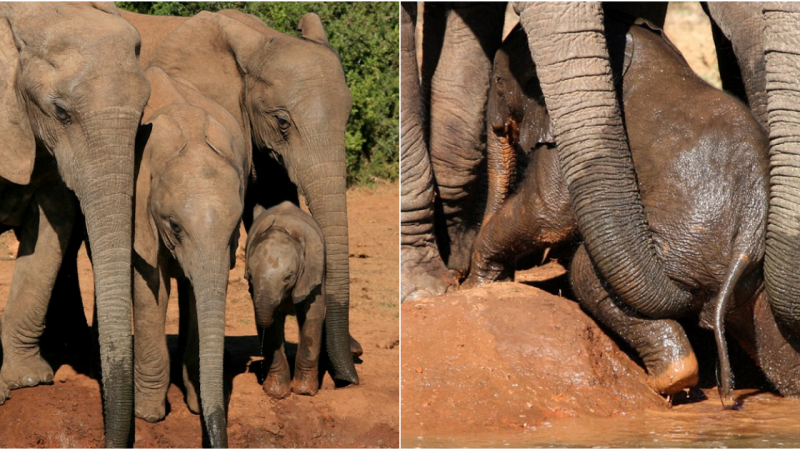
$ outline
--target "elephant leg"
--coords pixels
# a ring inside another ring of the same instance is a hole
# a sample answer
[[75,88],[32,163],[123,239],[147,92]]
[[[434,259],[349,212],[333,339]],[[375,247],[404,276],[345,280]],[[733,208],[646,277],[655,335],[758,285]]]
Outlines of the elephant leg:
[[284,351],[284,334],[285,312],[277,310],[273,313],[273,323],[268,327],[259,329],[259,333],[262,337],[262,353],[265,358],[265,366],[269,367],[266,379],[262,385],[263,390],[271,397],[279,399],[284,398],[291,393],[291,378],[290,369]]
[[178,282],[180,318],[179,331],[179,351],[182,355],[182,374],[186,395],[185,401],[189,410],[195,414],[200,414],[200,390],[199,331],[197,319],[196,300],[190,280],[183,279]]
[[[705,7],[713,22],[712,31],[716,31],[715,36],[715,46],[722,47],[717,50],[723,57],[720,61],[720,73],[724,89],[732,89],[734,94],[741,98],[743,88],[746,98],[742,99],[748,104],[754,116],[765,129],[769,131],[766,83],[765,38],[765,24],[762,12],[763,4],[755,3],[736,3],[708,2]],[[732,48],[737,64],[729,58]]]
[[4,326],[2,332],[3,364],[0,376],[11,389],[34,386],[43,383],[53,383],[53,369],[40,355],[39,341],[44,330],[49,301],[73,228],[77,206],[75,199],[62,183],[57,182],[52,185],[42,186],[33,197],[20,229],[20,244],[13,274],[11,290],[4,314]]
[[324,296],[318,295],[313,302],[305,301],[295,306],[300,332],[300,339],[295,364],[295,370],[292,382],[292,391],[298,394],[309,395],[315,395],[319,389],[318,370],[323,327],[325,315],[325,309]]
[[85,312],[80,287],[78,271],[78,254],[85,236],[85,228],[82,216],[76,219],[71,238],[68,245],[52,292],[45,323],[46,327],[42,336],[41,347],[45,353],[50,349],[72,353],[82,353],[92,348],[92,338]]
[[648,373],[648,385],[659,394],[672,395],[697,384],[699,378],[698,365],[695,354],[683,329],[676,321],[665,319],[658,320],[645,318],[611,298],[603,283],[599,278],[584,246],[581,246],[574,257],[570,273],[573,289],[581,304],[593,317],[610,328],[635,350],[642,359]]
[[[448,268],[460,275],[465,275],[469,267],[471,250],[482,221],[487,192],[484,137],[486,111],[494,56],[501,43],[505,12],[505,3],[488,3],[452,8],[448,13],[441,51],[430,85],[430,155],[434,178],[438,189],[441,215],[436,218],[436,235],[440,250]],[[437,8],[442,7],[428,2],[426,7]]]
[[166,313],[169,295],[169,280],[165,283],[160,277],[159,268],[146,268],[134,262],[134,276],[133,280],[134,292],[134,376],[135,398],[135,416],[150,422],[156,422],[163,419],[166,413],[166,399],[170,378],[169,354],[166,341],[165,329]]
[[401,11],[402,82],[401,125],[401,168],[403,180],[401,198],[401,269],[402,273],[401,300],[406,301],[426,296],[443,294],[456,284],[444,264],[435,240],[434,222],[434,185],[429,154],[425,139],[424,115],[421,98],[414,37],[417,3],[403,1]]

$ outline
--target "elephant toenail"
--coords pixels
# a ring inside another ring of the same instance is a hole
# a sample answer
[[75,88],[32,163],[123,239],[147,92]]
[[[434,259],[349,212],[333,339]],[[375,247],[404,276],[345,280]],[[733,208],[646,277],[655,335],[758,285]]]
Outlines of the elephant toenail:
[[38,384],[37,380],[33,377],[32,376],[28,376],[23,380],[25,388],[26,387],[32,387],[37,385]]
[[19,388],[19,384],[16,382],[13,381],[8,383],[8,387],[11,389],[15,389]]

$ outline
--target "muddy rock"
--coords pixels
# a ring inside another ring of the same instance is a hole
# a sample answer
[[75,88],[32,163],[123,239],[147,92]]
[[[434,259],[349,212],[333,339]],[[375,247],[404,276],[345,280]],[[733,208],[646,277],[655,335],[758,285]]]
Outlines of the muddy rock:
[[533,287],[515,283],[497,283],[481,288],[428,298],[402,305],[403,335],[403,354],[401,368],[403,433],[420,433],[435,430],[456,430],[532,428],[553,418],[590,416],[610,417],[647,409],[666,409],[666,403],[645,385],[645,373],[573,301],[552,295]]

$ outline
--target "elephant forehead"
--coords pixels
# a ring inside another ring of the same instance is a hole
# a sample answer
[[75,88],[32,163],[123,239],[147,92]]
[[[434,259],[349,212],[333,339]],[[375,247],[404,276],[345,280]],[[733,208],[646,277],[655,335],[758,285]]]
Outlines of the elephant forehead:
[[255,241],[251,247],[251,253],[255,256],[253,259],[259,262],[259,266],[263,268],[271,268],[290,267],[296,264],[302,251],[300,243],[285,230],[280,228],[271,228],[260,235]]
[[171,117],[182,131],[187,141],[193,138],[199,138],[204,140],[203,129],[202,125],[205,121],[206,113],[201,109],[186,102],[167,105],[158,111],[158,113]]

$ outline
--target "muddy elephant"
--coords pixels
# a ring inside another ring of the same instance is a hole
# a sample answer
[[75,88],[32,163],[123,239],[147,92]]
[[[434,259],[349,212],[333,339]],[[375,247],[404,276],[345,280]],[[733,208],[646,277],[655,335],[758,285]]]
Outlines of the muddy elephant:
[[[769,188],[767,137],[748,109],[736,99],[707,85],[692,72],[681,55],[658,30],[606,17],[605,25],[612,66],[618,80],[627,132],[649,228],[656,245],[657,257],[664,262],[667,274],[682,290],[693,293],[687,308],[703,326],[715,330],[723,364],[723,389],[730,394],[730,372],[724,338],[725,320],[734,309],[753,304],[763,288],[761,274]],[[527,36],[519,27],[508,38],[496,58],[487,116],[490,180],[489,217],[477,237],[468,286],[513,276],[514,257],[526,252],[579,239],[578,214],[570,200],[552,127],[554,118],[548,112],[538,78],[540,72],[525,51]],[[628,342],[644,360],[652,389],[670,395],[697,383],[697,360],[684,332],[675,320],[651,320],[624,304],[612,290],[583,245],[572,262],[571,275],[574,291],[584,308]],[[597,207],[608,207],[605,196],[596,197]]]
[[[797,54],[800,36],[797,24],[800,19],[800,5],[789,2],[750,2],[731,4],[708,3],[705,8],[712,20],[715,43],[718,50],[720,72],[724,88],[736,94],[749,105],[763,127],[769,132],[770,144],[771,190],[764,267],[764,273],[768,300],[780,331],[774,333],[790,337],[791,348],[800,349],[797,336],[800,331],[800,318],[797,313],[800,295],[800,278],[794,269],[800,258],[800,241],[797,237],[800,221],[797,211],[800,206],[800,182],[795,168],[800,164],[800,128],[796,100],[800,87],[800,58]],[[773,364],[768,369],[776,371],[775,375],[767,375],[778,386],[785,384],[791,370],[787,364]]]
[[[537,65],[547,105],[553,120],[553,130],[558,146],[560,164],[566,180],[571,203],[577,213],[579,229],[598,268],[624,302],[643,314],[659,318],[687,311],[691,296],[668,278],[657,256],[655,246],[647,227],[615,89],[603,29],[603,9],[599,3],[532,3],[518,2],[513,5],[527,31],[530,54]],[[426,159],[419,156],[424,146],[418,145],[415,151],[402,149],[404,178],[413,184],[404,187],[401,210],[403,225],[403,299],[442,292],[454,283],[443,275],[439,265],[424,261],[437,258],[430,250],[432,207],[425,204],[426,198],[433,198],[435,187],[427,176]],[[594,198],[601,190],[609,201],[600,209]],[[469,98],[481,93],[461,90],[450,95]],[[422,263],[434,268],[435,277],[417,269]],[[403,125],[403,141],[413,132],[413,126]],[[404,59],[410,46],[403,44]],[[403,83],[411,81],[405,76]],[[489,89],[487,84],[479,89]]]
[[275,31],[254,16],[228,10],[217,13],[202,12],[191,18],[158,17],[127,13],[122,14],[143,34],[142,66],[157,65],[171,76],[187,80],[205,95],[224,107],[236,118],[253,158],[254,169],[245,203],[244,227],[251,227],[253,207],[257,204],[268,207],[286,200],[298,203],[298,190],[305,197],[310,211],[325,235],[327,293],[326,298],[325,341],[334,379],[339,383],[358,383],[349,336],[349,265],[347,211],[345,199],[346,188],[345,129],[352,102],[340,61],[330,46],[318,16],[309,13],[301,22],[303,38],[291,37]]
[[[325,247],[321,231],[312,217],[290,202],[284,202],[268,210],[259,207],[247,237],[245,275],[254,304],[256,322],[262,341],[262,352],[268,372],[262,387],[266,393],[275,398],[284,398],[292,392],[298,394],[315,395],[319,388],[318,369],[323,326],[325,314],[325,293],[324,274]],[[292,378],[284,350],[284,326],[286,314],[296,314],[300,332],[300,339]]]
[[[43,329],[45,311],[78,206],[86,217],[87,234],[93,248],[96,301],[103,380],[106,446],[131,446],[133,408],[131,318],[131,254],[134,139],[141,114],[149,95],[149,85],[136,59],[140,42],[138,32],[120,16],[113,4],[37,4],[7,3],[0,5],[3,20],[0,29],[0,71],[5,82],[0,90],[3,113],[0,128],[3,162],[0,166],[0,220],[5,228],[17,228],[21,242],[11,293],[4,315],[2,377],[12,388],[52,381],[52,369],[39,357],[37,337]],[[3,401],[8,393],[0,391]]]
[[229,271],[234,264],[247,181],[251,166],[250,154],[235,119],[222,107],[206,97],[189,84],[173,79],[157,66],[152,66],[145,71],[152,88],[152,94],[144,113],[137,143],[137,162],[134,246],[135,416],[151,421],[163,420],[169,379],[169,357],[164,329],[171,278],[177,278],[181,313],[181,333],[184,343],[184,381],[189,409],[197,413],[202,409],[211,444],[215,446],[226,445],[225,408],[223,390],[223,356],[226,295]]

